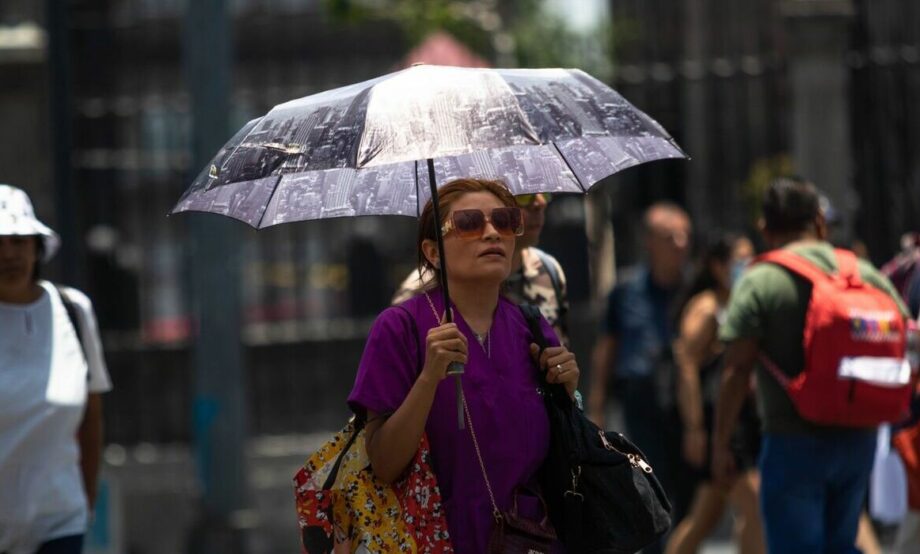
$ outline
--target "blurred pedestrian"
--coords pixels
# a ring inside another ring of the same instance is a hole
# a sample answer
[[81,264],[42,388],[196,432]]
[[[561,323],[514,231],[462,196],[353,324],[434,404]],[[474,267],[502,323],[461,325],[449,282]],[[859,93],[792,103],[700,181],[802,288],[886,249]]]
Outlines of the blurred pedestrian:
[[[545,211],[552,197],[547,193],[519,195],[515,197],[516,204],[523,209],[525,222],[524,233],[516,239],[511,262],[511,273],[504,284],[503,293],[516,303],[526,302],[537,306],[564,344],[568,344],[567,325],[568,302],[566,276],[559,262],[551,255],[537,247],[545,222]],[[392,299],[392,304],[398,304],[424,291],[426,284],[431,287],[436,285],[436,281],[430,273],[420,274],[421,270],[415,269],[402,283]]]
[[[535,362],[548,369],[549,381],[564,384],[571,396],[575,395],[580,370],[573,355],[561,345],[545,318],[541,323],[544,334],[551,344],[537,361],[538,350],[520,308],[501,294],[502,283],[509,277],[516,236],[523,232],[523,218],[512,195],[500,182],[462,178],[442,186],[439,191],[440,221],[435,221],[430,200],[420,217],[418,248],[422,274],[439,278],[440,255],[435,238],[435,225],[442,225],[454,323],[445,323],[441,288],[422,287],[426,291],[382,312],[371,329],[349,402],[355,413],[366,416],[366,447],[374,474],[385,483],[397,480],[415,454],[424,432],[430,441],[433,467],[440,490],[453,547],[458,554],[486,553],[490,538],[497,529],[494,514],[517,507],[517,514],[537,526],[544,516],[535,476],[549,448],[549,424],[543,400],[539,393]],[[450,362],[464,363],[463,386],[466,429],[458,429],[455,380],[445,378]],[[556,540],[555,552],[563,548]]]
[[[759,263],[747,270],[733,290],[720,336],[727,344],[721,389],[717,403],[712,450],[712,474],[719,483],[732,483],[737,468],[730,443],[743,404],[749,392],[751,375],[757,365],[756,394],[763,421],[764,437],[760,459],[761,483],[761,507],[768,550],[772,553],[854,552],[859,516],[865,496],[875,450],[876,425],[818,424],[800,415],[801,404],[794,404],[785,386],[805,369],[806,354],[844,359],[847,348],[896,350],[904,339],[902,333],[881,331],[899,328],[907,313],[891,283],[872,266],[850,254],[836,252],[827,241],[827,230],[814,185],[798,178],[781,178],[770,183],[763,200],[761,228],[768,247],[782,250],[804,260],[803,266],[827,273],[845,271],[842,263],[853,263],[859,279],[875,291],[863,293],[891,308],[855,313],[847,326],[856,330],[838,339],[840,351],[813,352],[805,349],[804,333],[819,333],[805,318],[813,304],[811,281],[774,263]],[[842,414],[847,417],[864,416],[864,412],[854,409]],[[816,404],[831,399],[829,390]],[[872,358],[900,364],[895,358]],[[863,328],[880,331],[861,332]]]
[[[627,436],[644,451],[671,499],[674,506],[673,520],[679,520],[688,507],[693,491],[693,481],[681,476],[679,419],[674,404],[673,392],[674,373],[671,346],[674,337],[673,306],[682,284],[691,239],[691,222],[686,212],[675,204],[660,201],[644,212],[642,240],[647,259],[626,273],[610,294],[601,332],[593,351],[591,383],[588,405],[590,417],[602,428],[605,424],[608,391],[612,391],[622,408]],[[661,546],[656,546],[647,551],[656,551]]]
[[[904,518],[899,524],[893,551],[898,554],[906,554],[916,552],[920,543],[920,383],[917,384],[911,406],[911,415],[907,420],[899,422],[892,427],[892,446],[896,449],[904,467],[908,488],[908,508]],[[920,232],[910,232],[903,235],[900,242],[901,250],[896,256],[882,267],[882,272],[889,277],[907,304],[912,316],[916,319],[920,313]],[[920,331],[916,331],[920,321],[915,321],[908,352],[915,374],[920,366]]]
[[682,424],[682,452],[684,461],[702,474],[689,512],[671,534],[666,550],[669,554],[694,553],[719,523],[728,503],[736,510],[736,534],[741,554],[762,553],[765,549],[758,502],[759,475],[755,467],[760,445],[760,425],[752,395],[748,396],[743,407],[741,421],[733,437],[732,448],[741,477],[728,489],[716,486],[709,476],[709,447],[712,430],[714,405],[718,390],[723,347],[718,338],[719,323],[723,320],[732,286],[755,254],[752,242],[742,235],[719,233],[706,245],[694,275],[678,304],[679,334],[674,344],[674,354],[677,367],[677,404]]
[[894,258],[882,266],[881,270],[892,282],[902,296],[914,318],[920,316],[920,233],[916,232],[904,233],[901,239],[901,250]]
[[920,387],[917,388],[912,405],[912,415],[908,420],[900,423],[894,431],[892,443],[902,461],[905,471],[908,489],[908,499],[907,512],[898,527],[893,551],[897,554],[912,554],[916,553],[920,544]]
[[0,185],[0,552],[8,554],[79,554],[95,499],[102,442],[102,393],[111,389],[91,302],[85,295],[75,289],[60,287],[40,278],[42,266],[54,254],[59,244],[58,236],[36,218],[27,193],[10,185]]

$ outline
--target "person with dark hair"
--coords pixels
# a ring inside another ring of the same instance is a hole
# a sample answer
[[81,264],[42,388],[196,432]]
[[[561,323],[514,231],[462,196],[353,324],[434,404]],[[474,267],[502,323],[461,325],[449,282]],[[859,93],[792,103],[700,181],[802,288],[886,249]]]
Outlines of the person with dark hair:
[[[601,331],[592,354],[592,371],[587,413],[598,426],[605,427],[608,392],[612,392],[622,407],[626,433],[646,454],[674,505],[674,521],[679,520],[687,508],[693,491],[692,482],[680,476],[678,425],[672,390],[673,370],[671,343],[674,338],[673,307],[683,281],[692,232],[690,218],[684,210],[671,202],[657,202],[643,213],[643,244],[647,258],[636,267],[626,272],[609,295]],[[645,552],[660,551],[662,544],[656,543]]]
[[[548,381],[563,384],[571,396],[575,396],[580,370],[573,354],[563,347],[545,318],[540,321],[543,333],[551,345],[541,354],[521,309],[501,294],[502,284],[509,277],[516,238],[523,232],[524,218],[508,189],[498,181],[460,178],[439,188],[439,222],[435,218],[431,200],[425,207],[419,222],[418,250],[422,274],[429,273],[441,282],[441,255],[445,256],[453,322],[446,323],[441,287],[431,288],[381,312],[370,331],[348,404],[359,417],[366,417],[366,447],[373,472],[383,483],[396,481],[414,457],[424,432],[430,443],[433,469],[439,486],[454,552],[461,554],[485,553],[496,524],[495,513],[505,513],[515,504],[519,515],[537,523],[544,517],[535,475],[549,449],[549,420],[538,386],[537,365],[548,370]],[[446,379],[449,363],[465,364],[459,405],[454,379]],[[440,226],[444,235],[443,253],[438,248],[434,226]],[[465,429],[458,428],[458,406],[464,410]]]
[[677,368],[676,397],[682,428],[682,453],[684,461],[701,475],[689,512],[672,532],[666,550],[669,554],[694,553],[715,528],[729,503],[736,509],[736,532],[741,554],[763,553],[764,543],[758,503],[759,476],[756,470],[756,460],[760,446],[759,425],[752,397],[745,404],[742,420],[733,442],[733,451],[743,476],[728,490],[713,485],[708,472],[708,447],[712,430],[712,412],[717,392],[723,349],[718,337],[719,322],[723,319],[732,286],[752,259],[754,251],[752,242],[746,236],[720,232],[705,245],[691,281],[681,296],[676,308],[678,336],[673,345],[674,356]]
[[[876,426],[818,423],[799,412],[801,405],[794,404],[787,386],[806,368],[806,354],[813,360],[814,352],[806,349],[804,338],[812,302],[813,282],[775,262],[762,262],[748,269],[733,289],[719,337],[726,343],[721,388],[717,402],[712,450],[712,473],[716,481],[728,487],[736,478],[737,466],[730,442],[749,390],[753,370],[757,370],[756,395],[763,423],[763,439],[759,464],[761,475],[760,501],[768,551],[775,554],[857,552],[855,543],[860,512],[866,491],[876,443]],[[891,305],[890,311],[859,312],[849,324],[882,329],[901,324],[896,320],[908,314],[891,283],[867,262],[846,251],[835,251],[827,241],[825,216],[820,209],[819,194],[812,184],[799,178],[782,178],[771,182],[764,196],[761,229],[766,242],[783,259],[801,260],[796,267],[809,268],[809,275],[840,274],[853,267],[849,281],[866,283],[872,291],[863,293]],[[839,345],[865,344],[859,348],[881,348],[879,340],[894,341],[899,337],[854,331]],[[842,351],[822,353],[845,360],[848,353]],[[900,363],[893,358],[872,358],[883,362]]]
[[102,393],[111,389],[90,300],[78,290],[56,286],[39,278],[41,265],[54,254],[59,244],[58,235],[36,218],[27,193],[10,185],[0,185],[0,552],[7,554],[79,554],[95,498],[102,443]]

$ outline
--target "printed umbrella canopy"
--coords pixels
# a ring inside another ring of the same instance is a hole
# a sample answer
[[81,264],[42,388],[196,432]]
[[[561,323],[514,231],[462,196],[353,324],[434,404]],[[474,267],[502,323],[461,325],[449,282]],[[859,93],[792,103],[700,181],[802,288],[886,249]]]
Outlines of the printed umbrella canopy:
[[249,122],[225,145],[184,194],[172,212],[201,211],[231,216],[257,228],[301,220],[380,214],[417,216],[431,195],[430,170],[439,184],[460,177],[502,178],[514,194],[545,192],[584,192],[600,180],[623,169],[657,159],[687,157],[662,127],[603,83],[577,69],[489,69],[419,65],[364,82],[323,92],[278,105],[264,116]]
[[[233,217],[257,228],[310,219],[381,214],[418,216],[438,184],[460,177],[501,178],[513,194],[583,192],[602,179],[628,167],[659,159],[687,157],[661,126],[603,83],[578,69],[494,69],[418,65],[394,73],[287,102],[245,125],[220,151],[182,196],[172,213],[191,211],[211,212]],[[446,307],[449,303],[446,278],[442,283]],[[439,226],[435,226],[439,247],[443,247]],[[446,261],[442,255],[442,274],[447,275]]]

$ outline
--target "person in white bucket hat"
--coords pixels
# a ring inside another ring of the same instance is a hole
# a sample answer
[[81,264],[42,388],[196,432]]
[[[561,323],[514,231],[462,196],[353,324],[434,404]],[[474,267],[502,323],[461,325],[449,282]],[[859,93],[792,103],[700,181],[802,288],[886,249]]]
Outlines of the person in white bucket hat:
[[27,193],[15,187],[0,184],[0,554],[80,554],[95,496],[102,441],[102,393],[111,389],[91,302],[83,293],[39,279],[41,265],[53,256],[60,244],[59,236],[36,218]]
[[43,252],[42,261],[46,262],[52,258],[60,246],[60,238],[54,231],[35,217],[31,201],[26,193],[21,189],[5,184],[0,184],[0,236],[36,236],[41,239]]

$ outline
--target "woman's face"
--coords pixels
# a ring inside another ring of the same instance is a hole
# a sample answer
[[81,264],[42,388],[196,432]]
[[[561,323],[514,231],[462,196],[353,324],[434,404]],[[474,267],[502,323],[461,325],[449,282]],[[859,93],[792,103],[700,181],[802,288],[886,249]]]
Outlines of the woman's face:
[[37,258],[37,238],[33,236],[4,235],[0,237],[0,291],[8,295],[14,295],[30,289],[33,279],[33,272]]
[[[511,270],[511,259],[515,244],[515,237],[500,235],[490,222],[486,222],[480,237],[474,238],[463,238],[453,231],[444,236],[444,247],[447,260],[447,270],[451,281],[481,281],[498,284],[507,279]],[[453,202],[444,221],[450,220],[451,215],[458,210],[477,209],[489,216],[494,208],[506,207],[499,198],[488,192],[471,192],[461,196]],[[438,266],[437,259],[438,254],[436,242],[428,239],[425,243],[425,255],[434,265]]]

